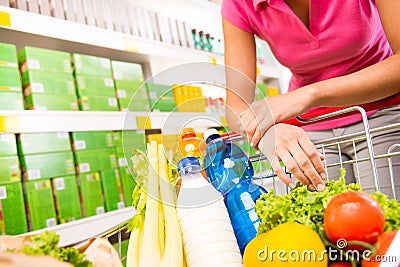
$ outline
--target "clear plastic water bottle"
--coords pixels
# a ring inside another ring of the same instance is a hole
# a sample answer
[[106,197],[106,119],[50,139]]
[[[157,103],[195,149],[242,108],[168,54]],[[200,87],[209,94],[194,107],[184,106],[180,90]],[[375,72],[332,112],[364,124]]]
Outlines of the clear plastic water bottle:
[[258,185],[254,184],[252,180],[254,172],[251,162],[245,153],[237,146],[231,142],[224,141],[215,129],[210,129],[205,132],[204,136],[208,145],[206,151],[204,161],[206,169],[207,177],[212,185],[225,196],[225,204],[228,210],[236,238],[242,254],[246,246],[257,234],[260,221],[254,209],[256,200],[267,191]]
[[225,203],[228,210],[231,221],[234,231],[241,253],[243,254],[246,246],[252,239],[256,237],[258,231],[258,227],[261,221],[255,211],[255,202],[262,194],[267,192],[265,189],[253,183],[251,178],[238,183],[225,197]]
[[182,181],[181,187],[177,201],[177,211],[182,233],[184,249],[187,263],[189,267],[220,266],[243,266],[242,261],[242,256],[240,252],[229,216],[221,194],[209,183],[202,177],[200,163],[196,157],[187,157],[179,161],[178,168]]
[[245,153],[235,144],[229,141],[225,141],[219,134],[217,130],[213,129],[209,129],[204,134],[204,138],[206,141],[207,146],[204,159],[204,165],[207,177],[209,181],[222,195],[226,195],[240,180],[245,180],[253,177],[254,171],[251,162]]

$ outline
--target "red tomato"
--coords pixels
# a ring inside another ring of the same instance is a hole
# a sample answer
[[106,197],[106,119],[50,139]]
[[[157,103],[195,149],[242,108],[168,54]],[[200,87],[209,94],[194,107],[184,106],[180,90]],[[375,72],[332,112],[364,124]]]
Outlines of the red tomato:
[[378,248],[375,254],[368,259],[370,260],[367,260],[363,259],[361,267],[378,267],[382,261],[382,260],[386,260],[388,261],[391,259],[389,258],[384,259],[386,258],[384,257],[390,257],[390,255],[384,256],[386,253],[392,241],[395,237],[398,231],[396,230],[392,230],[394,231],[389,231],[384,233],[378,237],[378,241],[377,244]]
[[346,246],[346,242],[353,241],[362,241],[373,245],[377,240],[378,236],[383,232],[385,221],[383,212],[377,201],[365,193],[353,191],[349,191],[340,194],[332,198],[328,204],[324,214],[324,218],[325,230],[328,240],[337,245],[341,248],[363,250],[363,248],[356,246]]
[[328,266],[331,267],[352,267],[351,263],[349,262],[334,262],[336,263],[332,263]]

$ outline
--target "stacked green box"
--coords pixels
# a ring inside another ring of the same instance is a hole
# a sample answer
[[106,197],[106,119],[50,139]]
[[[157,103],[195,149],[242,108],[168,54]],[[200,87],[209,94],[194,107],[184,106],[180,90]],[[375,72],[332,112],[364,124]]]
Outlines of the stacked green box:
[[114,81],[110,78],[106,78],[95,76],[80,76],[76,75],[75,80],[76,78],[76,88],[77,94],[79,98],[87,96],[88,97],[96,96],[109,97],[115,97],[116,95],[114,87]]
[[89,173],[116,168],[118,167],[116,157],[115,149],[112,147],[108,148],[83,150],[75,151],[75,160],[77,168],[77,173]]
[[14,134],[6,133],[0,133],[0,185],[11,183],[20,182],[21,180],[21,173],[19,164],[19,160],[17,154],[17,147],[16,138]]
[[[17,155],[17,147],[16,138],[15,134],[7,133],[0,133],[0,157],[7,156]],[[2,161],[0,158],[0,162]]]
[[115,94],[114,83],[112,78],[111,61],[106,58],[92,56],[88,55],[78,54],[74,53],[73,56],[74,71],[77,87],[77,93],[79,97],[79,109],[85,111],[119,111],[118,102]]
[[34,154],[49,153],[65,151],[71,151],[71,147],[69,135],[67,132],[52,132],[50,133],[23,133],[19,134],[17,139],[18,145],[18,151],[20,155],[29,155]]
[[52,188],[50,178],[45,180],[24,182],[25,191],[27,206],[28,222],[29,226],[29,230],[32,231],[54,226],[57,224],[55,207],[54,205]]
[[27,46],[18,52],[18,58],[23,79],[24,94],[25,102],[25,108],[31,110],[69,110],[73,111],[78,110],[78,100],[75,93],[75,86],[72,74],[71,58],[69,53]]
[[52,185],[55,205],[57,213],[58,222],[62,224],[71,221],[77,220],[82,218],[78,189],[75,175],[71,176],[67,176],[52,179]]
[[40,71],[26,71],[22,76],[22,82],[24,90],[24,95],[30,95],[31,93],[38,94],[44,94],[67,95],[75,95],[74,77],[73,77],[72,73],[56,73]]
[[119,167],[121,181],[122,185],[125,203],[125,206],[132,206],[132,194],[134,189],[136,185],[136,182],[133,176],[130,172],[128,168],[129,167],[121,167],[120,169]]
[[23,195],[22,185],[19,181],[18,183],[7,184],[5,185],[0,185],[0,234],[15,235],[26,233],[28,231],[24,200]]
[[146,86],[143,82],[144,80],[142,68],[140,64],[131,63],[118,61],[112,61],[113,76],[115,81],[115,86],[117,93],[120,110],[141,111],[150,111],[150,105],[149,98]]
[[20,74],[18,68],[18,62],[17,57],[16,46],[12,44],[0,43],[0,110],[20,110],[24,109]]
[[175,110],[176,108],[176,104],[174,96],[173,88],[171,86],[151,83],[147,83],[147,87],[148,89],[151,106],[151,110],[153,111],[170,112]]
[[52,94],[30,94],[25,97],[25,103],[26,109],[31,110],[65,110],[74,111],[78,110],[77,98],[76,95],[66,95],[58,94],[60,95]]
[[121,182],[118,169],[110,169],[112,170],[101,171],[100,174],[105,204],[106,211],[110,211],[120,209],[125,207],[122,189]]
[[146,138],[145,131],[141,130],[125,130],[123,131],[115,131],[114,134],[114,146],[122,146],[128,148],[136,148],[141,150],[145,150],[146,148]]
[[81,202],[83,216],[87,217],[99,214],[103,214],[105,212],[104,203],[101,184],[100,175],[97,171],[93,173],[82,174],[78,176],[78,184]]
[[14,44],[4,43],[0,43],[0,67],[18,68],[18,63],[16,46]]
[[74,159],[72,152],[68,151],[62,152],[41,154],[25,155],[20,158],[22,168],[23,172],[23,176],[24,180],[31,180],[38,179],[51,178],[75,174]]
[[72,144],[74,151],[92,149],[104,148],[109,147],[113,147],[113,132],[111,131],[92,131],[90,132],[77,132],[71,133]]

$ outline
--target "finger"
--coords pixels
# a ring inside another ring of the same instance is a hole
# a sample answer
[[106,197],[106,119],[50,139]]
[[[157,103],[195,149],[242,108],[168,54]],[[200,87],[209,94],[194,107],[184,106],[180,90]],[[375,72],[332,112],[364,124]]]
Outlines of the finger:
[[322,160],[324,160],[324,156],[318,152],[316,148],[312,142],[310,141],[306,135],[301,135],[299,138],[299,144],[310,160],[314,167],[314,168],[323,180],[327,179],[326,178],[326,170],[324,167]]
[[250,145],[253,147],[257,147],[257,146],[260,141],[262,137],[261,129],[259,128],[257,128],[250,142]]
[[256,131],[258,126],[257,121],[253,119],[253,120],[244,121],[245,130],[246,134],[246,138],[250,143]]
[[306,153],[300,146],[293,148],[290,151],[293,157],[295,162],[297,162],[298,167],[301,169],[307,180],[309,180],[318,191],[323,191],[325,188],[324,184],[320,175],[317,171],[309,158],[306,154]]
[[308,185],[312,183],[308,177],[303,172],[304,169],[300,168],[300,167],[289,152],[290,151],[287,151],[279,154],[281,159],[285,165],[288,170],[303,184],[306,185]]
[[295,185],[292,180],[285,172],[280,164],[278,157],[275,156],[272,161],[271,164],[272,168],[274,172],[289,188],[294,189],[295,187]]

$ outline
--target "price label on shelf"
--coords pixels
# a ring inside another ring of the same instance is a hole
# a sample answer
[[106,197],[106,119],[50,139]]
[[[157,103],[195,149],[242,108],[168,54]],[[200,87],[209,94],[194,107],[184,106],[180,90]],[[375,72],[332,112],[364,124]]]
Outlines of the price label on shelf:
[[121,209],[125,208],[125,203],[123,202],[118,202],[117,205],[117,209]]
[[65,189],[65,185],[64,178],[58,178],[54,179],[54,182],[56,191],[61,191]]
[[109,106],[114,107],[118,105],[117,99],[115,98],[109,98],[108,101]]
[[120,158],[118,159],[119,167],[122,167],[127,166],[127,162],[126,158]]
[[126,39],[125,42],[125,50],[129,52],[139,53],[139,49],[137,41],[132,40],[128,39]]
[[7,199],[7,193],[6,188],[5,186],[1,186],[0,189],[0,200],[5,199]]
[[28,170],[28,179],[39,179],[41,178],[41,174],[40,169],[35,169],[33,170]]
[[52,227],[56,226],[57,223],[56,222],[55,218],[49,218],[51,219],[47,219],[46,222],[46,226],[48,227]]
[[86,144],[85,140],[77,140],[76,142],[75,140],[74,146],[75,144],[75,149],[78,150],[86,149]]
[[114,87],[114,84],[113,79],[107,78],[103,80],[105,81],[104,82],[105,86],[110,87]]
[[82,163],[84,164],[80,164],[79,167],[80,172],[84,173],[86,172],[90,172],[90,164],[88,163]]
[[61,139],[65,139],[68,138],[68,132],[58,132],[57,134],[57,138]]
[[98,215],[106,213],[105,212],[105,210],[103,206],[100,206],[96,208],[96,214]]
[[32,92],[37,93],[43,93],[44,91],[44,87],[42,83],[32,83],[31,88],[32,86]]
[[14,134],[4,133],[2,133],[0,137],[0,140],[4,142],[11,142],[15,139]]
[[0,12],[0,26],[12,27],[11,26],[11,21],[10,14],[5,12]]
[[127,95],[125,90],[119,90],[121,89],[117,90],[118,98],[127,98]]

